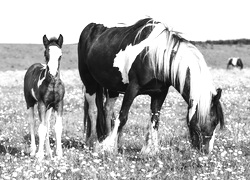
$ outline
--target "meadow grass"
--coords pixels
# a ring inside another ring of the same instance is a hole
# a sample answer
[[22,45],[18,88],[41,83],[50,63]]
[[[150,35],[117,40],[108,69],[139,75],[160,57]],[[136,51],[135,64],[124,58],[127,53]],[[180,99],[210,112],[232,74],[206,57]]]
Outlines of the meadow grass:
[[[0,151],[0,179],[107,179],[219,179],[250,179],[250,126],[249,117],[250,69],[225,71],[224,69],[210,69],[213,76],[215,86],[223,89],[221,101],[223,105],[226,125],[226,129],[217,131],[214,149],[210,155],[204,155],[192,148],[189,139],[189,135],[185,119],[187,106],[180,95],[172,88],[170,90],[161,112],[161,119],[159,128],[160,152],[154,156],[147,156],[140,154],[146,132],[146,128],[149,118],[149,106],[150,100],[148,96],[140,96],[136,98],[131,108],[129,115],[129,119],[124,129],[120,145],[118,154],[102,153],[94,153],[85,146],[83,132],[83,100],[82,85],[77,70],[63,70],[61,74],[66,87],[63,122],[63,133],[62,137],[63,151],[63,158],[59,160],[55,158],[51,159],[46,159],[40,162],[33,158],[29,157],[29,147],[30,139],[26,108],[23,93],[23,78],[25,71],[10,71],[0,72]],[[52,129],[50,134],[51,138],[51,146],[54,151],[54,118],[52,117],[51,125]],[[122,95],[118,99],[115,109],[117,114],[121,105]],[[38,118],[36,112],[36,119],[38,125]]]

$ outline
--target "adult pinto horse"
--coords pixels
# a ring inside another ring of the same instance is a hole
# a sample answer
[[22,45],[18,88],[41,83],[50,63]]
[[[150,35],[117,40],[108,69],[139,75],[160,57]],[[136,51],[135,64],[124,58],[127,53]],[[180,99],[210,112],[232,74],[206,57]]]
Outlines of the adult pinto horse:
[[[205,153],[209,153],[213,148],[216,126],[220,123],[222,129],[224,125],[224,119],[220,99],[222,90],[214,88],[209,70],[203,57],[199,50],[188,41],[183,38],[176,32],[169,30],[167,26],[150,18],[146,18],[138,21],[134,25],[126,27],[116,27],[108,28],[100,24],[91,23],[84,28],[80,36],[78,47],[78,55],[79,71],[81,79],[85,87],[85,101],[86,108],[84,117],[90,121],[90,129],[87,135],[87,140],[91,146],[99,143],[98,137],[108,135],[102,142],[101,147],[107,150],[116,150],[118,138],[127,120],[129,110],[134,99],[138,95],[145,94],[151,96],[151,122],[149,123],[146,141],[142,150],[143,153],[153,153],[158,151],[158,130],[160,111],[167,94],[170,86],[173,86],[182,96],[188,105],[187,122],[190,133],[192,145]],[[121,109],[119,115],[114,124],[113,130],[109,132],[99,127],[104,127],[105,117],[108,122],[109,120],[105,112],[108,108],[103,106],[103,92],[104,88],[108,91],[106,104],[113,104],[115,99],[119,93],[124,93]]]
[[55,128],[56,136],[56,153],[59,158],[62,157],[62,148],[61,144],[62,124],[63,101],[65,90],[64,85],[60,78],[60,63],[62,52],[61,50],[63,42],[63,37],[61,34],[58,39],[56,38],[47,39],[46,34],[43,37],[43,43],[45,47],[44,57],[45,55],[46,64],[37,63],[30,66],[25,75],[24,80],[24,94],[27,106],[29,113],[29,117],[31,137],[31,151],[30,155],[35,157],[36,150],[34,130],[35,126],[34,111],[34,105],[38,103],[38,110],[39,118],[41,122],[38,129],[39,139],[39,148],[36,157],[40,160],[42,160],[44,156],[44,143],[46,140],[46,150],[48,155],[52,158],[52,154],[50,146],[49,137],[50,122],[49,122],[52,110],[52,108],[55,112],[56,120]]

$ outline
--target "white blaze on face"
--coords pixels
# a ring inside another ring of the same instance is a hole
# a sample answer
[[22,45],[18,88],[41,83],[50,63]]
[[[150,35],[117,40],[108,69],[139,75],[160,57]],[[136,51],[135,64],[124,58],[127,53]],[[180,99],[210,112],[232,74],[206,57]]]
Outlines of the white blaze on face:
[[122,80],[124,84],[129,83],[128,74],[133,62],[134,62],[138,54],[142,52],[142,51],[145,47],[150,45],[153,41],[153,40],[157,38],[160,33],[165,29],[165,26],[161,24],[156,24],[155,27],[151,33],[146,39],[142,41],[138,44],[134,45],[131,44],[127,46],[125,50],[119,50],[121,51],[117,54],[113,64],[114,67],[118,67],[122,75]]
[[59,63],[59,61],[58,63],[60,57],[62,54],[62,52],[60,48],[56,46],[50,46],[49,48],[49,52],[50,56],[48,64],[50,74],[54,76],[56,75],[58,69]]
[[209,154],[213,149],[215,137],[215,134],[216,128],[213,133],[213,135],[210,141],[209,142]]
[[238,58],[234,58],[236,57],[232,58],[232,63],[235,67],[236,66]]

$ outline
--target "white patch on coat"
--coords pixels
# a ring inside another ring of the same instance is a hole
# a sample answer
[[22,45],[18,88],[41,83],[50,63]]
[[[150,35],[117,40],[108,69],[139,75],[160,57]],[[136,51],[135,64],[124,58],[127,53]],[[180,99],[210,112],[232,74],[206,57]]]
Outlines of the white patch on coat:
[[137,56],[138,55],[139,55],[146,46],[148,46],[153,43],[156,38],[157,40],[158,35],[163,31],[164,31],[165,27],[163,24],[156,24],[155,27],[149,36],[138,44],[134,45],[131,44],[126,47],[125,50],[120,50],[118,54],[116,54],[116,58],[114,60],[113,67],[118,67],[120,72],[121,72],[122,77],[122,81],[124,84],[129,83],[129,81],[128,74],[131,67]]
[[62,55],[62,51],[59,47],[55,46],[50,46],[49,49],[50,58],[48,64],[50,74],[54,76],[56,75],[58,69],[59,63],[58,61],[61,55]]
[[[47,71],[46,70],[44,76],[41,80],[40,78],[42,73],[42,70],[41,73],[40,73],[37,85],[38,87],[38,89],[44,80],[45,80],[46,74]],[[46,65],[44,64],[40,64],[43,66],[42,69],[46,69]]]
[[31,93],[33,97],[36,101],[38,101],[35,95],[34,89],[32,87],[31,92]]
[[238,60],[239,59],[235,57],[233,58],[232,59],[232,65],[236,66]]
[[209,142],[209,154],[213,149],[214,143],[215,137],[216,132],[215,134],[216,129],[215,129],[212,136],[211,140]]

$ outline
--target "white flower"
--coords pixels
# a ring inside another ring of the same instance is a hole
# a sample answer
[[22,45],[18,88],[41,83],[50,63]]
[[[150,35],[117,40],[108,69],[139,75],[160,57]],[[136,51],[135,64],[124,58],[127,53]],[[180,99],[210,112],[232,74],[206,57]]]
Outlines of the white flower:
[[225,156],[227,153],[228,152],[224,151],[221,153],[221,157],[225,157]]

